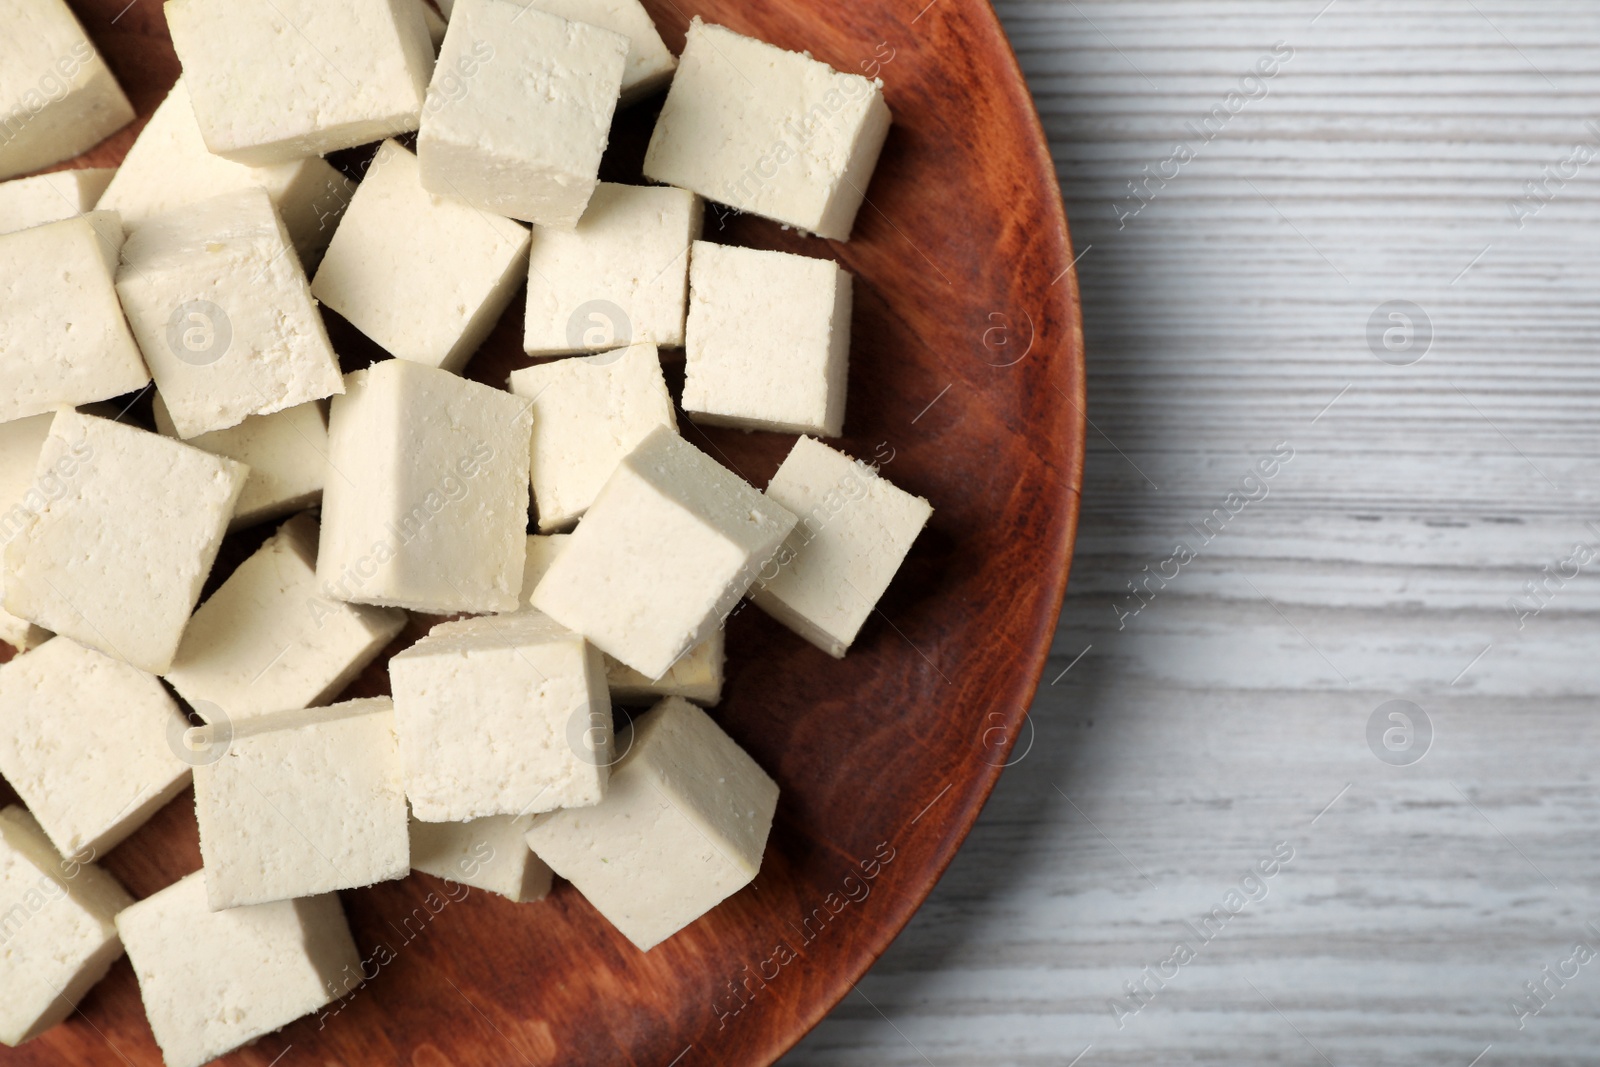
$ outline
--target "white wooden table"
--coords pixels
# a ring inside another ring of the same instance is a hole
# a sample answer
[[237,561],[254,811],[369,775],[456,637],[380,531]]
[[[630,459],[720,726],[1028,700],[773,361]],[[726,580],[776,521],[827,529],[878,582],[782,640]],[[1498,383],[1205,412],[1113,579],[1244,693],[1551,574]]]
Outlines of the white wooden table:
[[[1030,719],[1037,732],[926,907],[860,986],[787,1060],[786,1065],[1159,1064],[1595,1064],[1600,1055],[1600,886],[1600,227],[1600,4],[1590,0],[1197,0],[1158,2],[1000,2],[1050,135],[1081,262],[1093,418],[1080,546],[1054,657]],[[1251,472],[1275,450],[1293,455],[1268,478]],[[1414,702],[1409,725],[1378,709],[1393,699]]]

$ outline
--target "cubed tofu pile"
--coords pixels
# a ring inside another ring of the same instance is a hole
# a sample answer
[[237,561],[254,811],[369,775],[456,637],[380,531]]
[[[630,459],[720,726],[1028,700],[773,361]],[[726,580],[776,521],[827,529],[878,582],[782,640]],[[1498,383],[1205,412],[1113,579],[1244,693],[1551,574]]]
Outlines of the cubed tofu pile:
[[[723,695],[726,620],[746,598],[829,656],[844,657],[931,514],[928,503],[824,442],[845,430],[853,277],[829,259],[703,241],[706,199],[836,242],[848,239],[891,121],[880,83],[695,19],[676,59],[637,0],[340,0],[168,0],[164,11],[183,72],[116,168],[27,175],[76,156],[135,118],[125,95],[63,0],[0,0],[0,178],[0,290],[0,637],[19,651],[0,671],[0,772],[22,802],[0,811],[0,1038],[16,1045],[62,1020],[125,950],[155,1037],[170,1067],[197,1066],[334,1001],[361,965],[337,892],[423,872],[523,903],[543,899],[559,874],[641,951],[655,947],[749,883],[760,870],[779,786],[705,711]],[[203,869],[137,902],[97,863],[192,782]],[[800,436],[763,493],[679,434],[679,411],[695,422]],[[667,88],[637,186],[598,181],[616,110]],[[498,388],[462,374],[526,281],[525,365]],[[411,613],[450,617],[387,660],[391,696],[340,699],[406,628]],[[392,356],[347,374],[324,326],[326,306]],[[200,602],[225,537],[267,523],[247,557]],[[322,157],[363,145],[371,162],[356,183]],[[669,394],[659,349],[684,349],[682,396]],[[650,706],[630,720],[613,705]]]

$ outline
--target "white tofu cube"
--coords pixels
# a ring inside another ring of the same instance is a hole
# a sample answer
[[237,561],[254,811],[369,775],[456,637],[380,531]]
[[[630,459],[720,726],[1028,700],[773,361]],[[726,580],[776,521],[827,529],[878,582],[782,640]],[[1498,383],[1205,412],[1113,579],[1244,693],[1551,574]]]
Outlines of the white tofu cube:
[[508,611],[516,608],[524,563],[529,491],[530,410],[525,399],[406,360],[389,360],[347,376],[347,392],[331,405],[329,440],[330,472],[324,495],[318,575],[326,596],[435,613]]
[[[0,603],[3,603],[3,586],[5,570],[4,546],[46,500],[44,493],[34,490],[34,478],[39,456],[54,416],[52,412],[0,423]],[[50,637],[49,632],[7,612],[0,605],[0,639],[24,652]]]
[[556,530],[572,524],[587,510],[618,463],[658,426],[677,430],[676,414],[665,383],[656,345],[643,344],[594,356],[555,360],[512,372],[508,383],[512,393],[529,399],[533,414],[531,484],[540,531]]
[[485,213],[453,198],[433,195],[421,186],[417,157],[393,141],[384,141],[355,195],[311,286],[313,295],[395,356],[458,373],[489,334],[521,284],[530,238],[527,228],[509,219]]
[[62,408],[55,416],[39,457],[34,488],[43,499],[5,547],[5,610],[153,674],[168,670],[249,472],[246,466],[140,429]]
[[677,348],[683,344],[690,244],[700,236],[704,212],[699,198],[684,190],[665,187],[637,187],[601,182],[576,228],[570,232],[541,228],[532,243],[523,347],[530,355],[551,355],[612,349],[641,341]]
[[0,1043],[15,1047],[64,1020],[123,952],[114,923],[116,914],[134,901],[116,880],[91,862],[62,859],[29,812],[13,804],[0,811],[0,967]]
[[166,679],[205,721],[242,721],[271,712],[321,705],[338,696],[405,626],[406,614],[400,610],[348,603],[324,597],[316,580],[315,561],[319,524],[308,515],[291,518],[231,575],[196,611]]
[[683,928],[755,878],[759,869],[780,791],[771,778],[700,709],[682,699],[668,698],[640,718],[618,744],[629,746],[615,768],[605,801],[591,808],[561,810],[535,819],[525,838],[536,854],[567,880],[638,948],[647,950]]
[[0,39],[0,179],[26,173],[78,155],[134,119],[135,112],[110,71],[63,0],[0,0],[0,25],[6,28]]
[[113,284],[123,236],[121,224],[113,213],[90,213],[0,236],[0,334],[0,423],[53,410],[56,406],[84,404],[139,390],[149,383],[150,375],[126,322]]
[[[236,426],[191,437],[186,443],[209,453],[233,459],[250,467],[250,472],[229,525],[232,531],[315,506],[321,499],[327,465],[327,422],[322,401],[312,401],[269,414],[249,416]],[[153,400],[154,421],[159,432],[174,439],[179,436],[159,393]]]
[[691,292],[687,326],[684,408],[696,422],[755,429],[834,436],[841,434],[845,415],[852,301],[852,277],[833,262],[785,253],[717,245],[699,240],[694,246],[690,275]]
[[354,190],[354,185],[324,160],[315,156],[259,168],[236,163],[210,152],[202,137],[185,80],[181,76],[140,132],[102,197],[101,210],[116,210],[129,234],[152,218],[230,191],[257,187],[265,190],[281,217],[302,263],[313,264],[331,239],[338,220]]
[[578,222],[598,180],[598,170],[619,96],[629,48],[628,38],[603,28],[545,13],[515,0],[462,0],[454,6],[425,107],[417,145],[423,185],[436,194],[457,197],[484,210],[553,228],[570,229]]
[[711,200],[834,240],[848,239],[892,120],[878,81],[840,72],[806,55],[790,52],[695,18],[691,22],[679,67],[654,130],[642,169],[648,179],[689,189]]
[[167,1067],[197,1067],[335,1001],[360,975],[362,963],[336,894],[217,911],[208,910],[202,872],[196,872],[119,913],[115,922],[138,980],[145,1011]]
[[765,495],[801,518],[774,561],[773,576],[762,575],[750,593],[753,603],[831,656],[842,658],[891,581],[932,512],[929,503],[894,486],[871,467],[814,440],[801,437],[770,482]]
[[491,815],[519,815],[595,804],[603,797],[612,757],[611,710],[600,653],[577,635],[539,613],[462,620],[434,626],[426,638],[390,659],[389,665],[407,796],[416,818],[426,822],[462,822]]
[[[664,696],[679,696],[704,705],[714,705],[720,701],[725,673],[725,629],[717,626],[707,638],[682,655],[662,677],[651,678],[619,662],[609,655],[603,655],[608,690],[614,704],[652,704]],[[529,535],[521,603],[531,608],[531,597],[539,582],[570,539],[570,535]]]
[[115,168],[84,168],[50,173],[0,183],[0,235],[77,216],[93,210],[116,171]]
[[409,871],[409,837],[392,702],[386,696],[345,702],[328,707],[276,712],[230,726],[218,724],[194,728],[188,736],[193,747],[222,754],[195,767],[195,796],[207,895],[212,910],[297,898],[404,877]]
[[420,8],[407,0],[273,0],[267,3],[237,3],[232,0],[168,0],[164,13],[186,79],[203,140],[212,152],[249,166],[269,166],[359,145],[416,130],[435,55]]
[[146,220],[123,246],[116,290],[179,437],[187,438],[237,425],[250,415],[270,413],[342,392],[341,370],[289,238],[265,190],[246,187]]
[[0,770],[63,855],[103,854],[125,839],[189,783],[190,769],[173,744],[189,724],[156,677],[64,637],[56,637],[0,667]]
[[750,593],[750,601],[829,655],[841,659],[872,611],[934,510],[926,500],[897,488],[870,466],[802,436],[766,488],[766,495],[801,518],[774,561],[774,577],[762,576]]
[[552,870],[529,849],[524,837],[527,820],[511,816],[492,816],[463,823],[432,823],[411,820],[411,869],[497,894],[519,903],[544,899],[552,885]]
[[677,61],[665,45],[649,14],[638,0],[530,0],[528,5],[572,21],[600,27],[628,37],[629,45],[621,86],[621,107],[633,103],[660,89],[671,80]]
[[619,464],[565,548],[533,592],[531,605],[582,635],[605,652],[648,677],[659,678],[688,650],[708,638],[731,610],[794,525],[796,518],[667,428],[658,428]]

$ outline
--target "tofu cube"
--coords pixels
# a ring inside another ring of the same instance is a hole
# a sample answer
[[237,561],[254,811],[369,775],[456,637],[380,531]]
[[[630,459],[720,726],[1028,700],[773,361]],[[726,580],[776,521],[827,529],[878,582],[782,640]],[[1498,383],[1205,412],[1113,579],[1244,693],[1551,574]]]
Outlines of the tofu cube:
[[0,179],[36,170],[78,155],[133,120],[136,114],[110,71],[63,0],[0,0],[0,23],[6,31],[0,38]]
[[56,637],[0,667],[0,771],[38,820],[58,851],[67,856],[104,854],[130,835],[190,782],[190,768],[173,744],[189,724],[156,677],[64,637]]
[[206,722],[231,721],[236,723],[272,712],[321,705],[338,696],[405,626],[404,611],[342,602],[324,596],[316,580],[315,559],[319,531],[317,522],[307,514],[290,519],[231,575],[196,611],[166,679]]
[[84,404],[139,390],[150,382],[149,372],[125,320],[113,282],[124,232],[115,214],[94,212],[0,236],[0,340],[0,423],[50,411],[58,406]]
[[836,437],[842,432],[845,413],[852,304],[852,277],[833,262],[785,253],[717,245],[699,240],[694,246],[690,275],[691,292],[687,326],[684,408],[697,423]]
[[663,426],[654,431],[617,467],[562,552],[532,593],[532,606],[584,636],[603,651],[650,678],[661,678],[684,653],[709,637],[739,600],[797,521],[794,515],[763,497],[741,479]]
[[275,0],[265,3],[238,3],[233,0],[168,0],[165,10],[168,27],[186,79],[203,139],[210,151],[244,165],[265,166],[316,156],[416,130],[435,56],[421,8],[408,0]]
[[421,641],[393,657],[389,664],[406,791],[415,818],[427,822],[462,822],[492,815],[519,815],[595,804],[603,797],[612,757],[611,710],[600,653],[578,636],[541,614],[531,612],[439,624]]
[[62,859],[31,815],[18,805],[0,810],[0,925],[4,951],[0,958],[0,985],[7,993],[0,1001],[0,1043],[15,1047],[64,1020],[93,985],[101,979],[123,951],[114,922],[116,914],[134,902],[116,880],[91,862]]
[[168,671],[249,472],[243,465],[143,430],[63,408],[55,416],[39,456],[34,485],[41,506],[29,513],[5,548],[5,610],[152,674]]
[[554,355],[619,348],[639,341],[680,348],[683,344],[690,244],[700,236],[704,212],[699,198],[684,190],[665,187],[637,187],[601,182],[583,216],[572,232],[540,228],[531,250],[523,347],[531,355]]
[[[725,673],[725,629],[719,626],[703,641],[682,655],[662,677],[651,678],[622,664],[609,655],[603,655],[607,685],[612,702],[619,704],[653,704],[663,696],[679,696],[704,705],[714,705],[720,701]],[[529,606],[534,589],[570,539],[570,535],[529,535],[521,603]]]
[[643,165],[645,178],[691,190],[711,200],[833,240],[848,240],[892,120],[879,81],[839,72],[807,55],[790,52],[695,18],[691,22],[679,67],[654,130]]
[[208,910],[203,872],[196,872],[119,913],[115,922],[136,975],[145,1011],[167,1067],[198,1067],[334,1001],[360,976],[362,963],[336,894],[218,911]]
[[115,168],[84,168],[55,172],[0,183],[0,235],[77,216],[93,210],[116,171]]
[[117,211],[129,234],[152,218],[229,191],[252,188],[264,189],[282,219],[302,263],[313,264],[325,249],[355,186],[323,159],[314,156],[264,167],[245,166],[211,153],[203,139],[185,79],[180,77],[141,131],[103,195],[101,209]]
[[432,823],[411,820],[411,869],[499,895],[518,903],[541,900],[549,893],[553,876],[550,868],[529,849],[524,837],[527,819],[510,816],[492,816],[461,823]]
[[753,603],[832,657],[842,658],[891,581],[933,511],[929,503],[894,486],[871,467],[814,440],[801,437],[769,484],[765,495],[801,518],[776,559],[773,576],[762,575],[750,593]]
[[556,873],[572,882],[591,904],[641,950],[647,950],[683,928],[755,878],[760,866],[780,790],[771,778],[700,709],[680,698],[667,698],[640,718],[620,744],[629,746],[615,768],[605,801],[591,808],[561,810],[535,819],[526,836],[528,844]]
[[237,425],[250,415],[270,413],[342,392],[342,372],[288,236],[265,190],[246,187],[146,220],[123,246],[116,290],[178,435],[184,439]]
[[311,286],[313,295],[395,356],[458,373],[483,342],[515,294],[522,279],[530,238],[527,228],[507,218],[487,214],[451,197],[436,196],[422,188],[416,156],[393,141],[384,141],[356,193]]
[[[3,603],[3,587],[5,571],[4,546],[10,539],[45,502],[45,495],[33,488],[35,469],[54,414],[46,413],[0,424],[0,603]],[[0,639],[24,652],[50,637],[48,632],[6,611],[0,605]]]
[[222,754],[195,767],[195,796],[207,895],[212,910],[297,898],[404,877],[410,870],[407,817],[392,702],[386,697],[350,701],[328,707],[276,712],[239,724],[196,727],[187,735],[193,747]]
[[642,344],[594,356],[550,361],[513,372],[508,382],[512,393],[529,399],[533,414],[531,484],[540,531],[556,530],[572,524],[588,509],[618,463],[658,426],[677,431],[676,412],[667,390],[656,345]]
[[456,197],[487,211],[554,228],[571,229],[577,224],[598,181],[598,171],[619,97],[630,39],[612,31],[543,12],[515,0],[461,0],[454,7],[429,89],[417,145],[423,185],[436,194]]
[[323,521],[317,572],[326,594],[339,599],[437,613],[506,611],[516,608],[524,563],[529,497],[531,415],[526,399],[405,360],[390,360],[347,376],[347,392],[331,405],[329,440],[330,476],[324,492]]
[[629,44],[621,86],[620,106],[631,104],[662,88],[671,80],[678,62],[664,44],[649,14],[638,0],[530,0],[528,5],[577,23],[584,23],[612,31],[628,38]]
[[[232,531],[315,506],[321,499],[327,465],[327,422],[322,401],[311,401],[269,414],[248,416],[236,426],[195,436],[185,443],[210,453],[233,459],[251,468],[228,528]],[[159,432],[171,438],[179,436],[159,393],[153,400],[154,421]]]

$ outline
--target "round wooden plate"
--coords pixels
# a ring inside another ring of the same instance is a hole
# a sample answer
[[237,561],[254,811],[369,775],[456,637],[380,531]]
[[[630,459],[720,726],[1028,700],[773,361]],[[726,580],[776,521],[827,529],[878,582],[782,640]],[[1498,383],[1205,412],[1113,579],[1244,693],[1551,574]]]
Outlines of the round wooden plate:
[[[1031,99],[992,9],[982,0],[740,2],[645,0],[676,53],[692,14],[883,81],[895,122],[850,242],[828,242],[709,208],[707,239],[836,258],[857,278],[846,437],[835,443],[936,507],[907,562],[845,660],[834,661],[753,608],[730,620],[728,689],[714,716],[779,782],[782,797],[757,881],[647,955],[634,949],[565,883],[543,902],[521,905],[421,875],[342,895],[370,980],[324,1014],[301,1020],[226,1059],[234,1064],[595,1065],[770,1065],[841,999],[909,919],[959,847],[1006,761],[1044,666],[1067,577],[1078,508],[1084,441],[1084,360],[1073,258],[1054,170]],[[0,1049],[0,1064],[160,1064],[129,964],[121,960],[65,1024],[18,1050]],[[158,0],[85,0],[74,5],[142,116],[150,114],[179,73]],[[103,861],[139,897],[200,867],[191,798],[186,792]],[[789,436],[701,428],[681,419],[684,435],[760,488],[793,443]],[[603,176],[634,183],[659,100],[620,114]],[[520,297],[467,373],[502,388],[508,371],[522,365]],[[380,353],[331,313],[329,329],[348,366],[363,366]],[[138,122],[68,166],[115,165],[137,133]],[[211,585],[266,535],[259,530],[229,539]],[[381,662],[352,687],[351,696],[388,691]],[[417,618],[389,652],[418,639],[432,620]]]

